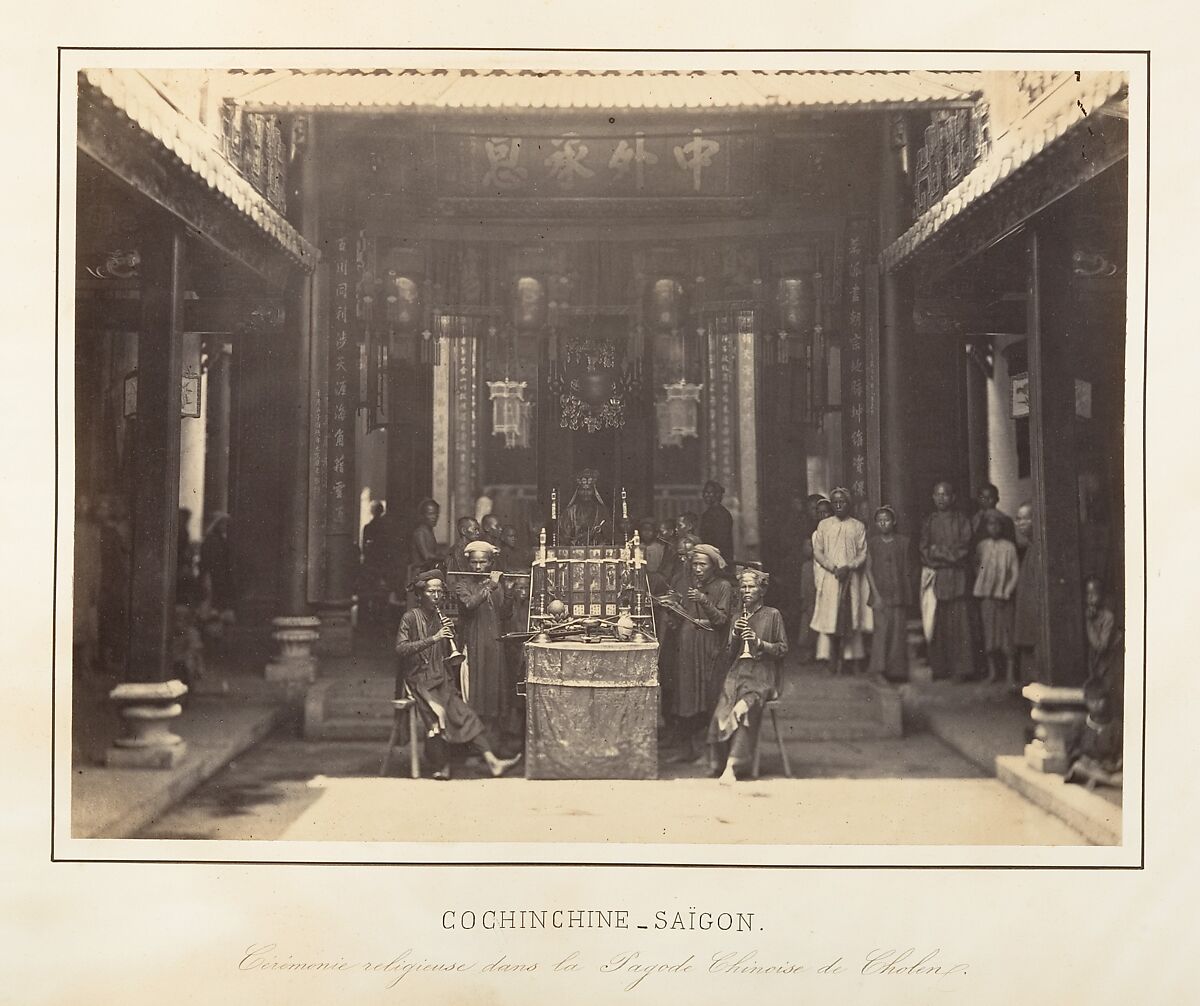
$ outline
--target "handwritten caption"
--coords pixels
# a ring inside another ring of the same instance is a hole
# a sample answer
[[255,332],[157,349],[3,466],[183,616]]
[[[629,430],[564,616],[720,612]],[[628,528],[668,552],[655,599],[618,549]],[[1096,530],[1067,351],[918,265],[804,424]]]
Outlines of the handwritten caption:
[[902,977],[938,980],[967,976],[969,964],[949,960],[939,948],[873,949],[855,956],[843,955],[823,961],[801,961],[769,956],[756,949],[717,951],[707,955],[692,954],[658,958],[633,949],[612,955],[587,955],[578,950],[544,959],[521,959],[502,954],[489,958],[431,958],[409,948],[386,960],[302,959],[280,949],[274,942],[247,947],[237,966],[239,971],[263,973],[331,973],[380,975],[388,990],[411,984],[417,979],[542,974],[606,977],[618,989],[629,993],[661,980],[711,975],[747,979],[760,977],[819,976]]

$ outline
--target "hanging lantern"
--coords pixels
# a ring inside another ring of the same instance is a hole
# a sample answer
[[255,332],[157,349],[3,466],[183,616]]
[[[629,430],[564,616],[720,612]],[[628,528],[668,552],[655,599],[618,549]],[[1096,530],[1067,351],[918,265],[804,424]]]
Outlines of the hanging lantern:
[[516,294],[514,310],[514,324],[518,332],[530,333],[539,330],[546,324],[547,299],[545,287],[539,279],[529,276],[518,278],[516,285]]
[[403,334],[412,334],[422,321],[420,288],[416,280],[389,271],[386,287],[387,313],[388,322],[393,331]]
[[505,446],[509,449],[529,446],[529,423],[532,403],[523,401],[527,382],[506,380],[487,382],[493,407],[492,433],[505,436]]
[[683,292],[683,286],[676,280],[668,278],[661,278],[652,283],[649,296],[648,319],[650,326],[658,331],[668,332],[677,330],[681,323]]
[[662,386],[666,396],[656,403],[656,412],[659,446],[681,446],[684,438],[694,438],[698,436],[698,408],[700,395],[703,385],[687,382],[681,378],[676,382]]
[[800,335],[810,333],[814,318],[814,291],[811,279],[806,277],[784,277],[779,279],[777,292],[780,324],[781,329],[791,335]]

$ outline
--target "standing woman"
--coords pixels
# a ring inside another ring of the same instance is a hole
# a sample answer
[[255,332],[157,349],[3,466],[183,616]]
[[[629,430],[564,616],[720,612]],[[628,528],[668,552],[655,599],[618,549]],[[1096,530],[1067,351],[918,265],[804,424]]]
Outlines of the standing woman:
[[[779,611],[762,603],[769,575],[756,569],[742,569],[736,577],[737,589],[746,613],[732,623],[727,639],[726,658],[731,662],[709,726],[708,736],[713,774],[719,774],[722,785],[736,782],[739,772],[752,765],[765,703],[780,693],[782,662],[788,650],[784,621]],[[740,659],[740,655],[748,648],[750,659]]]
[[680,720],[686,739],[685,759],[691,761],[699,756],[697,739],[714,707],[723,682],[726,633],[733,603],[733,589],[729,581],[717,575],[726,564],[719,551],[711,545],[700,543],[692,548],[690,563],[691,583],[683,596],[682,607],[700,625],[684,620],[677,635],[673,714]]
[[873,632],[869,671],[892,681],[906,681],[908,677],[907,622],[908,610],[917,600],[917,573],[910,538],[897,532],[895,513],[891,506],[882,506],[875,511],[875,522],[878,532],[868,540],[867,576],[870,588],[870,600],[873,616]]

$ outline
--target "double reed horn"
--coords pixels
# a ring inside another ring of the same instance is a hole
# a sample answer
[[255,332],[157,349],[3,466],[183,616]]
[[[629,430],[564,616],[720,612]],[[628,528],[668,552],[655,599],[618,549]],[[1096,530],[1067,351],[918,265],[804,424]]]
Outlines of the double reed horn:
[[[452,635],[449,640],[450,647],[450,651],[444,661],[445,664],[452,667],[458,667],[465,660],[465,654],[460,651],[457,645],[456,638]],[[435,612],[442,625],[450,625],[453,632],[453,623],[442,612],[439,606],[435,606]]]
[[[743,638],[743,645],[742,650],[737,659],[740,660],[750,660],[754,659],[749,639]],[[742,611],[742,619],[747,620],[747,625],[749,615],[747,605],[743,598]]]

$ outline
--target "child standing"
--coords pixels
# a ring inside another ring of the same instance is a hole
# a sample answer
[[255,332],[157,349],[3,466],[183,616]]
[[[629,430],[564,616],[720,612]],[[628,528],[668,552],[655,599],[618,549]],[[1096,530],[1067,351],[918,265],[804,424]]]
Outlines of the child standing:
[[987,535],[977,544],[976,560],[977,572],[973,595],[979,599],[984,648],[988,665],[987,682],[996,682],[998,675],[998,665],[1003,662],[1009,689],[1017,688],[1013,641],[1013,594],[1018,582],[1019,568],[1016,546],[1004,537],[1004,522],[1001,514],[994,509],[984,512],[981,522]]
[[907,630],[907,612],[916,599],[916,572],[910,539],[905,535],[896,532],[896,516],[891,506],[881,506],[875,511],[874,520],[877,531],[868,541],[866,570],[870,587],[870,600],[874,621],[869,670],[891,681],[906,681],[908,677]]

